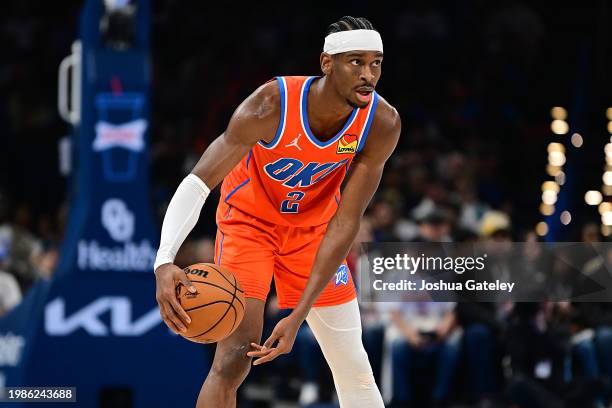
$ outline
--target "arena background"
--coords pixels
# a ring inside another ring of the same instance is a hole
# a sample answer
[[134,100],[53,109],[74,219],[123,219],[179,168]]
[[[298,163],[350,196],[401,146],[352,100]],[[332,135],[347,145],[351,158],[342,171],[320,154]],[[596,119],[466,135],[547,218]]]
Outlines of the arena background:
[[[151,253],[156,247],[160,222],[175,188],[209,143],[223,131],[234,108],[255,88],[275,75],[318,75],[318,59],[327,26],[344,15],[366,16],[381,33],[386,47],[383,74],[377,90],[399,110],[403,125],[400,142],[365,218],[359,241],[383,241],[496,239],[520,241],[600,241],[610,236],[612,183],[610,138],[612,131],[612,32],[609,2],[420,1],[403,4],[360,2],[319,6],[288,2],[224,7],[193,1],[107,1],[47,1],[5,1],[0,19],[0,133],[0,386],[77,386],[78,407],[159,407],[192,406],[215,348],[193,344],[170,334],[157,315]],[[462,362],[452,370],[443,364],[404,364],[411,374],[412,405],[400,400],[389,376],[389,356],[406,356],[410,351],[392,347],[384,338],[395,322],[388,312],[374,307],[364,309],[364,341],[391,406],[431,406],[440,377],[452,378],[440,406],[604,406],[609,403],[612,368],[612,308],[607,305],[563,305],[565,320],[555,312],[557,305],[535,304],[474,306],[453,308],[465,335],[458,350]],[[253,370],[240,394],[239,406],[296,406],[318,387],[320,406],[334,402],[331,378],[307,329],[302,331],[292,355]],[[179,266],[212,259],[218,189],[206,203],[199,223],[176,260]],[[267,331],[282,316],[271,299],[267,314]],[[469,350],[475,344],[485,348],[490,355],[479,360]],[[584,343],[576,334],[590,331],[596,340]],[[58,75],[62,61],[74,51],[76,56],[64,63],[67,76]],[[69,65],[77,61],[82,68],[80,82]],[[58,92],[69,99],[58,111]],[[78,39],[84,57],[73,47]],[[412,310],[401,310],[409,321]],[[494,381],[481,380],[490,372]]]

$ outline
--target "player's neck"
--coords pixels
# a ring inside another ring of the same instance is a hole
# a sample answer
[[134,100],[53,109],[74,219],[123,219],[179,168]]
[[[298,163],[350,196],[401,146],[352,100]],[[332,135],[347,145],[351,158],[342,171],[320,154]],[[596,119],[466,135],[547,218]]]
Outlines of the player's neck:
[[324,123],[332,123],[336,122],[341,118],[347,118],[352,112],[354,108],[347,104],[346,100],[339,95],[328,81],[326,77],[321,77],[312,84],[308,98],[310,103],[309,104],[314,109],[308,111],[315,115],[316,119]]

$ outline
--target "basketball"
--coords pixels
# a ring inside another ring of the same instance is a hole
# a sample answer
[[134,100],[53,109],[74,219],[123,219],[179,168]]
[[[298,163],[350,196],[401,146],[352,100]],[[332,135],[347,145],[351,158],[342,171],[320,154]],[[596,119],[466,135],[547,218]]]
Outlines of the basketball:
[[182,283],[177,286],[177,297],[181,305],[190,317],[191,321],[186,332],[181,334],[185,338],[191,341],[201,343],[213,343],[222,340],[230,335],[239,325],[244,315],[245,305],[244,292],[241,288],[237,279],[229,270],[218,265],[207,263],[198,263],[184,269],[187,276],[196,288],[196,293],[191,293]]

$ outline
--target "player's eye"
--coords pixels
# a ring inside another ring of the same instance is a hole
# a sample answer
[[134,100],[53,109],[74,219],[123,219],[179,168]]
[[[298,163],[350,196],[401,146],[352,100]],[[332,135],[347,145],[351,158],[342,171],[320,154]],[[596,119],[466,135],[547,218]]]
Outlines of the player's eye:
[[378,67],[382,64],[382,61],[380,60],[376,60],[373,62],[373,66]]
[[356,66],[360,65],[360,61],[358,59],[354,59],[350,61],[351,64],[355,66]]

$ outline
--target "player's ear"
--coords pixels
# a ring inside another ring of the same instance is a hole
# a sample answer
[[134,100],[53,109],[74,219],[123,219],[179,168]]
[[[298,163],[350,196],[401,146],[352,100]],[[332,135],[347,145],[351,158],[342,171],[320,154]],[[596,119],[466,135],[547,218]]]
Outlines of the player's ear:
[[322,71],[324,75],[328,75],[331,73],[332,67],[332,56],[324,52],[320,54],[320,61],[321,71]]

